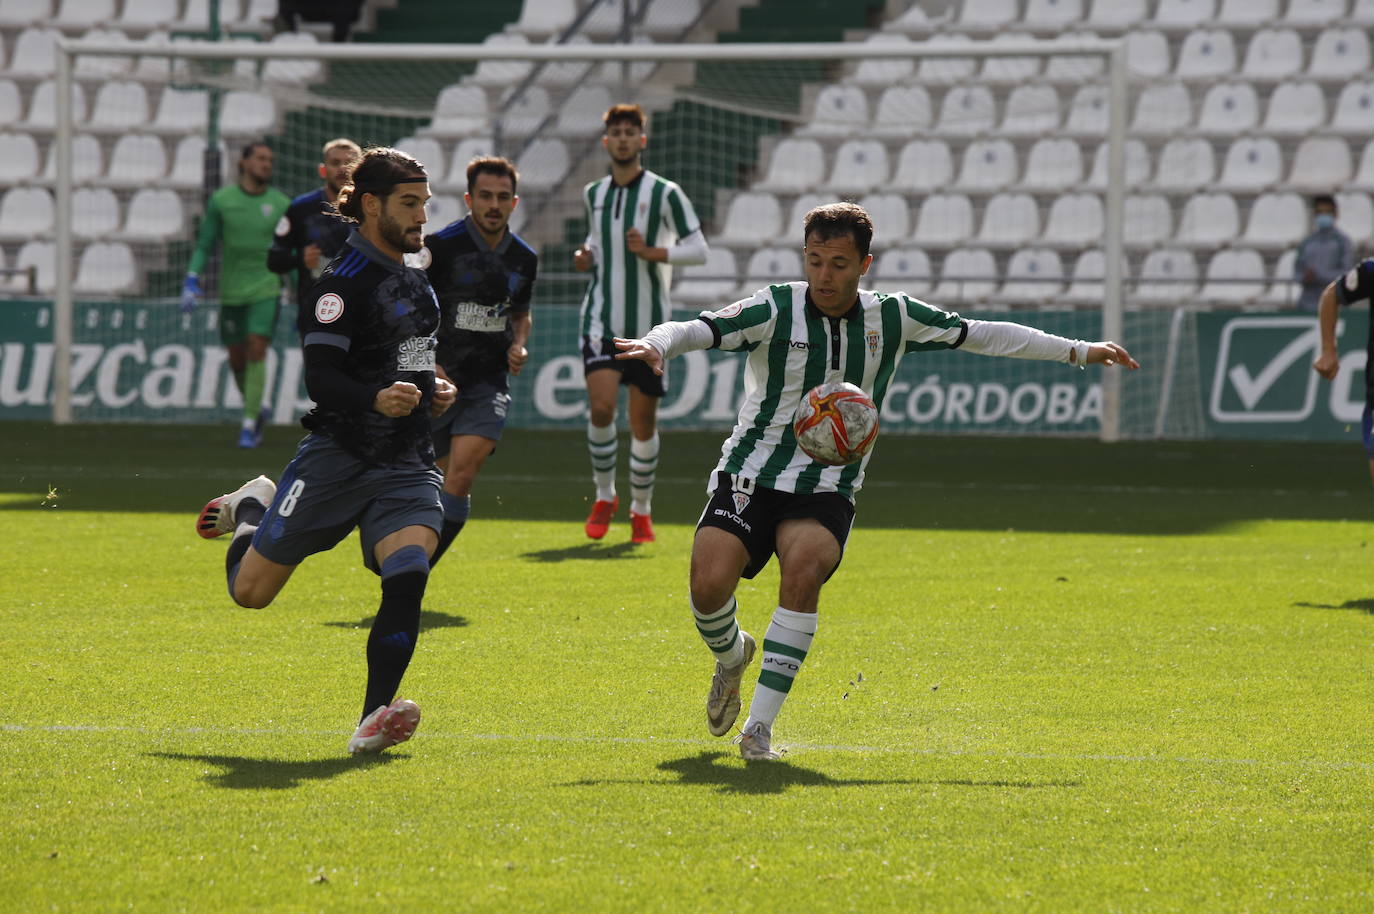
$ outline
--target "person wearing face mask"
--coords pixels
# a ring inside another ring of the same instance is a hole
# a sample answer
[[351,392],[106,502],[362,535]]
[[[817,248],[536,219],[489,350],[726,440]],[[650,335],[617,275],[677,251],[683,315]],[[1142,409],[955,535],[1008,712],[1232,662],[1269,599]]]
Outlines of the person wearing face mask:
[[1300,286],[1297,309],[1316,314],[1323,290],[1334,280],[1351,269],[1354,264],[1353,246],[1349,237],[1335,226],[1337,206],[1334,196],[1324,194],[1313,197],[1313,231],[1300,244],[1294,264],[1294,279]]

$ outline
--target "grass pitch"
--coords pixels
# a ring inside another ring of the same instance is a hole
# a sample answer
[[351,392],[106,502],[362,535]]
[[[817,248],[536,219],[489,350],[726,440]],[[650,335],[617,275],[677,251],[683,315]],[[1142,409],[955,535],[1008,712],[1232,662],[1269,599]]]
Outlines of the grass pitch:
[[[349,759],[344,748],[361,707],[366,631],[378,600],[377,580],[360,566],[356,537],[305,563],[272,608],[237,609],[223,590],[223,541],[201,542],[191,528],[201,503],[258,472],[279,473],[295,437],[282,429],[257,453],[232,450],[230,428],[54,427],[6,422],[0,449],[0,729],[3,908],[8,910],[194,910],[708,911],[783,908],[799,911],[1367,911],[1374,907],[1374,701],[1369,675],[1374,630],[1369,483],[1358,446],[890,438],[878,444],[843,568],[823,593],[819,636],[775,729],[784,761],[747,764],[705,730],[702,706],[712,664],[686,612],[687,551],[720,435],[666,435],[653,546],[630,548],[624,515],[601,544],[581,535],[589,491],[581,435],[511,432],[479,481],[472,520],[431,580],[418,650],[402,690],[425,709],[416,738],[376,759]],[[742,625],[761,635],[777,596],[773,567],[739,591]]]

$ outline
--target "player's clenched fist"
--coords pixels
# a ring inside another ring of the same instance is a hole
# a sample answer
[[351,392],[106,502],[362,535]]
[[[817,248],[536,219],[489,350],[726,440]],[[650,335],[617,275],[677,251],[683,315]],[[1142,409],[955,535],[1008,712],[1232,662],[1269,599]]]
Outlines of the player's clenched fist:
[[448,380],[442,377],[436,377],[434,395],[430,409],[431,418],[436,418],[444,413],[453,403],[456,399],[458,388]]
[[387,388],[378,391],[374,400],[373,409],[386,416],[394,418],[409,415],[421,401],[421,392],[417,386],[409,382],[397,381]]

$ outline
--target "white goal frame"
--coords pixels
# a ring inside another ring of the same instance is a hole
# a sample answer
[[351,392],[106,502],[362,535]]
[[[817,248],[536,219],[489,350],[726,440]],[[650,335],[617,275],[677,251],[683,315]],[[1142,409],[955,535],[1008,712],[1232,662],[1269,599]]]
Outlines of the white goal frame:
[[[432,61],[477,63],[486,60],[515,60],[535,62],[604,62],[609,59],[630,62],[787,61],[835,61],[958,58],[1080,56],[1106,60],[1108,99],[1102,338],[1120,340],[1123,327],[1123,281],[1126,114],[1129,80],[1124,40],[1093,38],[974,41],[956,44],[907,43],[687,44],[665,45],[627,44],[495,45],[409,44],[322,44],[318,46],[194,42],[174,45],[146,42],[112,43],[61,37],[56,44],[55,203],[55,280],[53,314],[54,374],[53,422],[64,425],[73,422],[71,380],[74,310],[72,213],[74,112],[71,98],[77,56],[158,56],[200,60]],[[1121,372],[1109,371],[1102,374],[1103,402],[1100,439],[1108,442],[1121,440]]]

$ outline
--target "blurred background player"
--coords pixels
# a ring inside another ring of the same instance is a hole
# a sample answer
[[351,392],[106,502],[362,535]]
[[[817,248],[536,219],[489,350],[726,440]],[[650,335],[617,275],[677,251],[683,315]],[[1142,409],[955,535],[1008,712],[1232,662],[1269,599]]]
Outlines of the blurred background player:
[[442,318],[438,335],[438,372],[458,386],[458,398],[454,406],[433,422],[434,447],[443,468],[444,525],[433,559],[436,563],[461,530],[469,515],[473,481],[500,438],[510,406],[508,375],[517,375],[528,359],[527,344],[531,327],[530,303],[537,270],[537,254],[507,227],[517,201],[518,172],[512,163],[501,157],[479,157],[467,164],[465,201],[469,215],[428,236],[419,256],[439,300]]
[[1316,313],[1324,290],[1335,280],[1351,269],[1355,263],[1351,238],[1335,226],[1338,213],[1336,200],[1332,195],[1315,195],[1312,200],[1313,218],[1313,230],[1300,244],[1294,264],[1294,279],[1301,285],[1297,306],[1299,310]]
[[291,201],[284,193],[270,186],[275,158],[271,147],[259,140],[243,147],[239,164],[239,181],[215,192],[209,198],[183,286],[181,309],[187,313],[197,308],[204,294],[199,278],[218,242],[222,251],[218,284],[220,337],[227,349],[230,367],[244,402],[238,444],[242,448],[257,447],[270,414],[264,403],[267,351],[271,344],[280,310],[281,278],[267,267],[264,255],[273,242],[273,233]]
[[617,362],[614,337],[636,337],[672,316],[668,295],[672,265],[704,264],[709,250],[693,207],[678,185],[641,167],[641,154],[647,143],[645,112],[636,104],[616,104],[605,113],[603,143],[611,162],[610,175],[585,187],[584,197],[589,229],[585,242],[574,254],[574,269],[593,273],[582,303],[580,333],[589,403],[588,444],[597,494],[585,528],[588,538],[603,538],[619,505],[615,484],[617,456],[616,410],[620,384],[629,385],[631,521],[633,543],[653,542],[651,503],[659,455],[659,438],[656,427],[657,406],[666,389],[665,379],[636,362]]
[[273,242],[267,253],[267,266],[278,274],[297,273],[297,308],[306,303],[308,293],[327,265],[342,248],[351,230],[350,224],[338,216],[335,205],[340,190],[348,180],[352,169],[361,157],[361,148],[350,139],[338,138],[324,144],[318,173],[325,182],[323,187],[299,196],[292,201],[276,227]]
[[280,488],[262,475],[230,493],[211,500],[202,511],[196,529],[206,538],[233,533],[225,561],[230,596],[241,606],[259,609],[270,604],[305,557],[330,549],[358,527],[365,565],[380,576],[382,597],[367,643],[368,678],[361,722],[349,744],[350,753],[375,752],[409,738],[421,715],[414,702],[393,699],[415,649],[429,564],[442,524],[439,474],[434,464],[429,421],[453,403],[453,386],[435,375],[435,353],[439,311],[425,272],[403,264],[403,254],[420,251],[429,189],[422,163],[395,149],[369,149],[339,196],[339,213],[359,225],[312,291],[312,303],[299,317],[307,390],[316,405],[301,421],[309,432],[282,474]]
[[[669,357],[696,350],[747,351],[747,394],[708,487],[710,498],[698,524],[691,557],[690,602],[698,632],[717,660],[707,701],[707,728],[717,737],[729,732],[740,710],[739,684],[756,650],[755,640],[737,626],[735,591],[741,577],[752,579],[776,553],[780,568],[779,600],[763,640],[761,670],[739,747],[745,759],[777,759],[780,754],[770,746],[773,724],[816,633],[819,591],[840,563],[854,516],[853,498],[861,487],[869,455],[853,466],[827,466],[815,462],[798,448],[791,420],[802,397],[816,384],[844,380],[860,386],[881,409],[901,357],[914,350],[960,349],[980,354],[1063,362],[1081,367],[1093,363],[1139,366],[1117,343],[1088,343],[1051,335],[1020,324],[963,319],[897,293],[859,292],[859,282],[871,264],[872,221],[860,206],[843,203],[813,208],[804,219],[804,282],[779,283],[698,320],[661,324],[640,340],[615,340],[621,359],[641,360],[657,373]],[[825,345],[796,346],[807,339],[828,341]]]
[[[1335,380],[1340,368],[1340,357],[1337,348],[1336,334],[1339,306],[1370,300],[1374,295],[1374,259],[1367,259],[1327,285],[1321,295],[1318,316],[1320,335],[1320,350],[1314,368],[1320,376],[1328,380]],[[1374,482],[1374,369],[1367,366],[1374,366],[1374,321],[1371,321],[1364,374],[1366,402],[1362,413],[1362,437],[1369,464],[1370,479]]]

